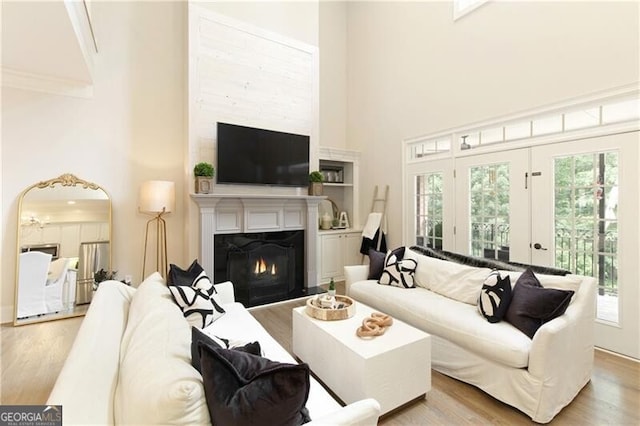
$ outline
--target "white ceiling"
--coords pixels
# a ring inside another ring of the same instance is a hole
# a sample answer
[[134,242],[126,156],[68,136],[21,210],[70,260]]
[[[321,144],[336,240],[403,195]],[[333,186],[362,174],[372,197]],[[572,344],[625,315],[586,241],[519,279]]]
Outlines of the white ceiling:
[[90,70],[85,59],[64,1],[59,0],[35,2],[29,1],[10,1],[2,0],[2,68],[27,73],[62,79],[91,83],[91,77]]

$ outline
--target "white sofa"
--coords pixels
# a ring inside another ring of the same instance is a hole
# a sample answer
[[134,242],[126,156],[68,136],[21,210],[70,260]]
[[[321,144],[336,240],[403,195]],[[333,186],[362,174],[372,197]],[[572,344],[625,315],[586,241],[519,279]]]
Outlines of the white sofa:
[[[136,289],[115,281],[106,281],[100,284],[67,359],[46,404],[63,405],[63,424],[211,424],[205,397],[202,377],[191,365],[191,328],[179,307],[175,304],[163,278],[155,272]],[[202,331],[227,339],[259,342],[266,357],[279,362],[295,363],[294,358],[279,345],[241,304],[234,302],[234,291],[231,282],[215,285],[227,313]],[[342,408],[312,376],[307,406],[313,424],[345,424],[376,425],[379,414],[380,406],[374,399],[362,400]]]
[[[574,275],[561,276],[536,274],[542,286],[576,291],[564,314],[542,325],[531,339],[508,322],[490,323],[479,313],[476,304],[484,280],[492,270],[438,259],[407,249],[405,256],[416,260],[415,282],[417,287],[408,289],[378,284],[376,280],[368,280],[368,265],[346,266],[345,271],[347,293],[353,298],[429,333],[432,337],[432,368],[444,374],[476,386],[496,398],[520,410],[539,423],[548,423],[565,406],[569,404],[591,377],[593,364],[595,303],[596,282],[593,278]],[[521,272],[500,271],[509,275],[513,287]]]

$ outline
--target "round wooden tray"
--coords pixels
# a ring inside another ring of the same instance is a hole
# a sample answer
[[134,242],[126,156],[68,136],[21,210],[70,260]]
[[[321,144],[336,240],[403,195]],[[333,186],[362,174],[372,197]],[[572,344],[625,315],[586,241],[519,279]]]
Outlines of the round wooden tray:
[[323,308],[318,305],[316,297],[312,297],[307,299],[305,312],[310,316],[316,319],[330,321],[347,319],[351,317],[355,314],[355,305],[354,300],[347,296],[337,295],[335,296],[337,303],[343,303],[345,307],[338,309]]

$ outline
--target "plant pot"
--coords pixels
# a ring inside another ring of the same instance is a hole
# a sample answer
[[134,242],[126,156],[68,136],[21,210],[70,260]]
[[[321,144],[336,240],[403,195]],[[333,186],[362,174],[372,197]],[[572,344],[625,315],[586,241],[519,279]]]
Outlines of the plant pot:
[[314,196],[322,196],[323,194],[323,186],[322,182],[310,182],[309,185],[309,195]]
[[198,194],[208,194],[213,192],[213,177],[209,177],[195,176],[195,192]]

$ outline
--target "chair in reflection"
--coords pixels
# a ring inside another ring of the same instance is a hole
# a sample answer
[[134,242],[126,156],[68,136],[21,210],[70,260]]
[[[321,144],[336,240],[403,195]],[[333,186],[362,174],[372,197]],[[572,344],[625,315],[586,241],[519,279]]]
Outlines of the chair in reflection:
[[67,279],[67,274],[69,267],[70,260],[66,258],[60,258],[50,263],[44,291],[45,304],[47,309],[47,313],[60,311],[64,309],[63,291],[65,283]]
[[36,251],[21,253],[19,263],[21,272],[19,278],[17,309],[17,318],[23,318],[43,314],[48,312],[45,300],[45,288],[52,255]]

